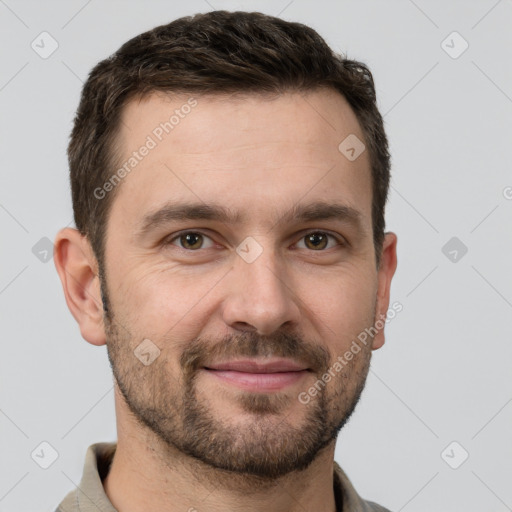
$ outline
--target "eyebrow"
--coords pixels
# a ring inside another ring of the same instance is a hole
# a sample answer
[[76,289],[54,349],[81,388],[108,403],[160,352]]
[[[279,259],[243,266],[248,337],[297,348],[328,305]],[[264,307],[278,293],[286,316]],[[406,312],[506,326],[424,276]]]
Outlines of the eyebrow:
[[[136,237],[140,237],[174,221],[199,220],[217,221],[222,223],[234,225],[245,223],[248,217],[239,212],[234,211],[222,205],[201,203],[184,203],[170,202],[165,204],[160,208],[145,215],[140,223],[140,227],[136,232]],[[365,233],[362,213],[353,207],[343,204],[319,201],[307,204],[296,204],[292,208],[282,215],[277,215],[277,220],[272,224],[283,223],[329,220],[337,220],[351,224],[361,232]]]

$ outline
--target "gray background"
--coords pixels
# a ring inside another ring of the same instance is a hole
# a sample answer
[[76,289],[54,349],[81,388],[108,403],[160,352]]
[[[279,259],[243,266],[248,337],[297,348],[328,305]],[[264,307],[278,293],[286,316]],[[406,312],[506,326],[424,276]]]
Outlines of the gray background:
[[[398,511],[512,511],[512,347],[510,329],[512,314],[512,154],[512,1],[303,1],[243,2],[215,0],[179,2],[137,1],[0,1],[1,74],[0,83],[0,120],[1,160],[0,218],[2,238],[0,288],[3,339],[0,361],[0,512],[50,511],[79,482],[86,448],[94,442],[116,440],[112,379],[104,347],[93,347],[84,341],[67,307],[51,255],[44,252],[60,227],[73,225],[65,151],[81,87],[92,66],[134,35],[186,14],[222,8],[260,11],[308,24],[319,31],[334,49],[366,62],[373,71],[391,145],[393,164],[386,228],[398,234],[398,268],[393,283],[391,300],[401,302],[404,309],[386,327],[387,343],[374,354],[366,389],[352,419],[339,436],[336,457],[362,496]],[[43,440],[51,444],[60,455],[48,469],[42,469],[30,456]],[[45,60],[30,46],[46,30],[60,46]],[[455,245],[442,249],[453,236]],[[470,46],[460,56],[465,40]]]

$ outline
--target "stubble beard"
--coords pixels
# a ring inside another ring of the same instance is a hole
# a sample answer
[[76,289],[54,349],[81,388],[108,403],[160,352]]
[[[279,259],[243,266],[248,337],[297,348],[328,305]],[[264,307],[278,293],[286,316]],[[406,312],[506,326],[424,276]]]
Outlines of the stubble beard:
[[333,445],[339,432],[352,415],[363,391],[370,365],[371,349],[362,349],[353,360],[354,364],[345,366],[328,385],[317,385],[318,393],[306,404],[299,404],[302,409],[300,422],[290,423],[285,409],[291,406],[297,412],[298,393],[263,393],[241,391],[235,395],[235,406],[230,410],[240,410],[244,413],[235,417],[223,417],[222,411],[212,409],[208,401],[208,393],[197,388],[203,362],[215,360],[215,356],[225,355],[249,357],[271,355],[306,360],[315,369],[314,378],[307,379],[307,387],[319,382],[331,365],[329,353],[317,344],[311,344],[289,333],[281,333],[271,336],[260,336],[252,332],[226,337],[219,342],[196,338],[185,346],[179,361],[182,372],[176,378],[170,374],[171,362],[166,359],[165,347],[170,346],[164,342],[158,344],[162,351],[159,357],[149,366],[144,366],[132,352],[138,343],[124,327],[118,327],[107,295],[103,292],[109,310],[104,316],[108,356],[117,385],[127,406],[140,426],[149,433],[166,452],[161,454],[161,461],[171,466],[173,456],[178,452],[190,461],[191,465],[202,468],[212,475],[216,485],[229,482],[237,488],[269,488],[276,484],[278,479],[293,472],[305,470],[323,450]]

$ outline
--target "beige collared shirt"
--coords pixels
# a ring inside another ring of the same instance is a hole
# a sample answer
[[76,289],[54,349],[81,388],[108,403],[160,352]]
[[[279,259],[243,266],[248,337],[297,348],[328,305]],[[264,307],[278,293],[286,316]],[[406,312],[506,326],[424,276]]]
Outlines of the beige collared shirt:
[[[104,491],[102,481],[108,473],[117,444],[101,442],[93,444],[87,449],[81,482],[76,489],[68,493],[55,512],[117,512]],[[390,512],[389,510],[374,503],[362,499],[355,490],[348,478],[339,465],[334,460],[334,489],[337,512]]]

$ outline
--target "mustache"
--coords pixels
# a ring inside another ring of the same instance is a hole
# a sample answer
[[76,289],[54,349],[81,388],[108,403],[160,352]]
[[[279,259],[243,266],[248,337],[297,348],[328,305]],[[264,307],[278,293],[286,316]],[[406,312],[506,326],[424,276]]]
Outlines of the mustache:
[[330,353],[320,344],[307,342],[300,337],[286,332],[279,332],[273,335],[265,336],[260,335],[253,330],[239,335],[226,335],[222,339],[213,342],[202,337],[196,337],[187,345],[180,358],[180,365],[186,378],[191,378],[202,368],[215,361],[246,357],[246,358],[259,357],[280,357],[292,359],[305,365],[315,373],[324,373],[329,369]]

